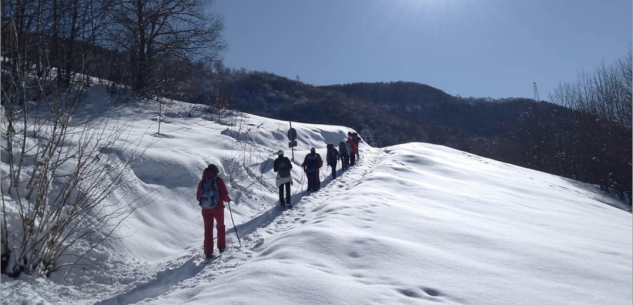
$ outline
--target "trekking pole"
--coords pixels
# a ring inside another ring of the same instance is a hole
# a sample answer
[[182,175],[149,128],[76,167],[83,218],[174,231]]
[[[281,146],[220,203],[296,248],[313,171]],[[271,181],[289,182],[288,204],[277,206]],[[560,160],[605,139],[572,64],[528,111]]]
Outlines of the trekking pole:
[[305,172],[302,171],[302,173],[299,187],[297,191],[294,193],[297,194],[303,189],[303,180],[305,176]]
[[238,232],[235,224],[234,221],[231,208],[230,201],[228,204],[231,218],[232,222],[233,223],[235,232],[238,239],[239,246],[241,249],[241,240],[240,240]]

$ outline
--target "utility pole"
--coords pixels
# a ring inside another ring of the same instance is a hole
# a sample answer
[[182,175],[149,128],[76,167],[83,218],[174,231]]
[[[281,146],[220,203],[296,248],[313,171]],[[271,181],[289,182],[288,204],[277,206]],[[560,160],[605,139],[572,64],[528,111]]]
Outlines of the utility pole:
[[540,102],[539,93],[538,95],[538,90],[536,82],[533,82],[534,93],[534,97],[533,98],[535,101]]

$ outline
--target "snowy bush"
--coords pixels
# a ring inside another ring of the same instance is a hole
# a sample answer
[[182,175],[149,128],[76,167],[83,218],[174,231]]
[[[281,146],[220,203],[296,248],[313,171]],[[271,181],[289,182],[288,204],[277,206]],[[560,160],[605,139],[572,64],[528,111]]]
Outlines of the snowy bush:
[[138,202],[123,202],[111,203],[106,200],[125,178],[127,170],[135,159],[142,153],[142,148],[133,146],[139,141],[127,141],[129,126],[109,116],[107,110],[110,106],[108,102],[86,100],[85,88],[80,81],[66,89],[56,89],[35,101],[26,99],[29,95],[23,93],[41,89],[37,87],[26,87],[24,82],[14,82],[11,87],[3,87],[4,114],[2,127],[2,167],[2,239],[3,273],[16,276],[23,272],[39,276],[47,276],[58,270],[67,270],[82,259],[83,255],[69,250],[78,243],[88,241],[90,247],[85,248],[87,253],[106,239],[121,222],[138,206]]

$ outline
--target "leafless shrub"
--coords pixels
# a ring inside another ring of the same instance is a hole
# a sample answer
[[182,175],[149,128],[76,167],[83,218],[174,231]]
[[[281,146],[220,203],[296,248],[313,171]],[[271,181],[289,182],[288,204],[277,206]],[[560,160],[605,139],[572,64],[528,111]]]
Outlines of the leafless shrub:
[[[15,276],[23,272],[43,277],[72,264],[60,264],[60,258],[81,241],[90,240],[91,248],[85,249],[86,253],[108,238],[121,222],[141,205],[142,201],[124,202],[112,202],[106,199],[124,182],[131,164],[144,152],[137,139],[131,140],[130,124],[108,113],[109,103],[86,103],[85,92],[91,79],[80,72],[85,70],[85,66],[79,67],[61,82],[56,71],[62,68],[34,64],[34,60],[51,63],[41,52],[34,56],[20,56],[30,53],[30,44],[22,42],[26,33],[15,30],[16,18],[2,24],[15,29],[2,46],[11,53],[2,69],[2,160],[3,164],[2,191],[2,242],[3,272]],[[90,62],[86,56],[84,63]],[[78,261],[84,254],[79,254]]]

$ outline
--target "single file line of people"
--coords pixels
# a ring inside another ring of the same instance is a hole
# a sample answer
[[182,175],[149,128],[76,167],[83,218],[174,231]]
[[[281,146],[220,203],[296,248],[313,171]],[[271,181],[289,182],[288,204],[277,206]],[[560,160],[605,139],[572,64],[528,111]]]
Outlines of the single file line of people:
[[[226,228],[224,222],[224,203],[231,202],[224,180],[219,175],[219,169],[217,165],[211,164],[203,170],[202,178],[198,184],[196,198],[201,208],[204,225],[204,234],[203,249],[206,263],[213,259],[214,246],[213,229],[214,222],[216,223],[217,235],[217,246],[221,254],[226,248]],[[331,167],[332,179],[336,178],[338,160],[341,160],[342,172],[355,165],[357,158],[360,158],[358,146],[361,140],[357,133],[348,132],[348,138],[340,142],[338,151],[332,142],[326,145],[327,151],[326,158],[327,166]],[[278,150],[273,169],[276,174],[276,185],[278,189],[280,206],[282,210],[293,207],[291,201],[291,186],[293,182],[291,173],[292,163],[284,154],[283,150]],[[321,184],[319,172],[323,165],[323,161],[320,155],[316,152],[316,148],[312,147],[301,164],[308,182],[307,193],[309,194],[320,190]]]
[[[341,160],[341,171],[343,172],[349,169],[349,167],[356,164],[356,160],[360,157],[358,146],[361,140],[357,133],[353,133],[350,131],[347,138],[340,142],[338,151],[333,143],[328,143],[326,146],[327,151],[326,158],[326,165],[331,168],[332,179],[336,179],[338,160]],[[292,167],[292,162],[285,156],[283,150],[277,152],[277,158],[274,162],[273,170],[277,173],[276,178],[276,187],[278,188],[280,209],[284,210],[288,208],[292,208],[291,197],[291,185],[293,185],[292,175],[291,171]],[[305,174],[307,185],[306,193],[310,194],[319,190],[321,186],[320,172],[322,172],[323,160],[320,154],[316,152],[316,148],[312,147],[309,153],[305,156],[301,166]]]

